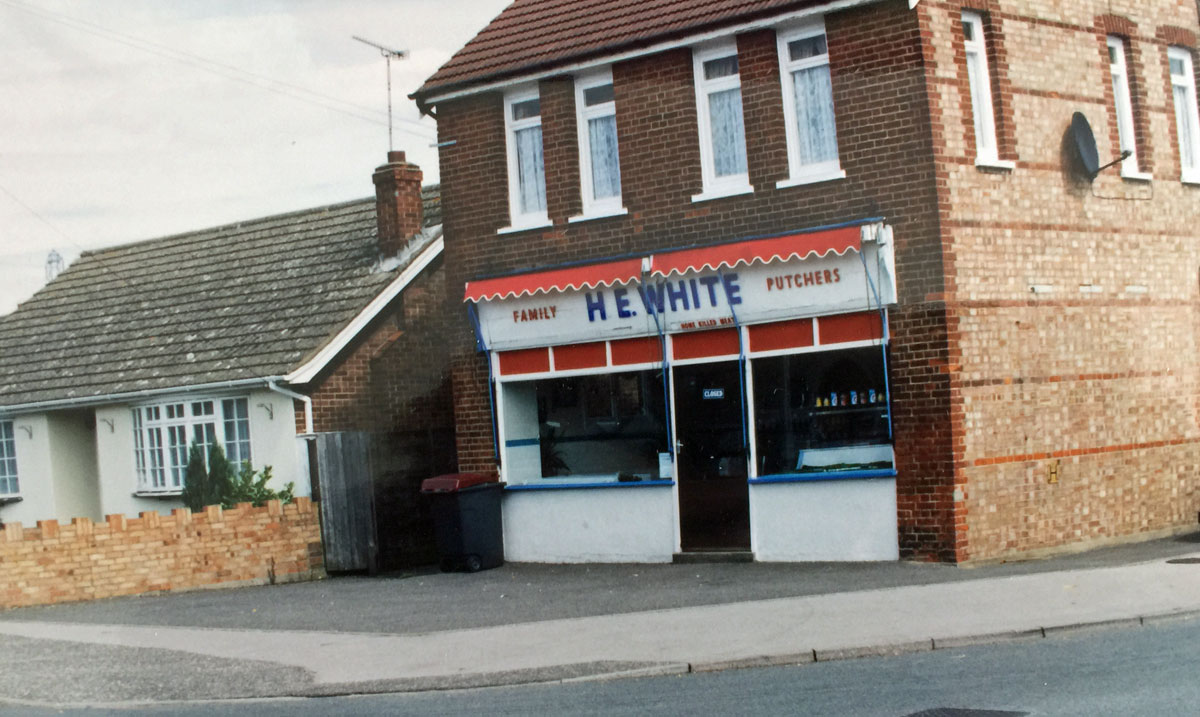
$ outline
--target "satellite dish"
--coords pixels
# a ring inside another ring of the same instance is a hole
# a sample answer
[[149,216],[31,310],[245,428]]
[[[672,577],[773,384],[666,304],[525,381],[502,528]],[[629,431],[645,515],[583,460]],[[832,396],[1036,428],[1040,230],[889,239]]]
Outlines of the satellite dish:
[[1081,112],[1075,112],[1072,118],[1070,132],[1083,168],[1088,174],[1090,179],[1094,179],[1100,171],[1098,152],[1093,132],[1087,119]]

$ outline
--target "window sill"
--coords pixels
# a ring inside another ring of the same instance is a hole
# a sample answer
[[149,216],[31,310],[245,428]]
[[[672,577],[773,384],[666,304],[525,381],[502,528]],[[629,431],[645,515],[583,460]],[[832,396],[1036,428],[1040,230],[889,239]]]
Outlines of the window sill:
[[845,170],[837,169],[817,173],[797,175],[776,183],[775,188],[780,189],[843,179],[847,176]]
[[1181,176],[1181,183],[1189,185],[1200,185],[1200,173],[1196,173],[1194,174],[1185,174]]
[[837,471],[785,474],[779,474],[754,478],[747,481],[752,485],[782,483],[790,483],[824,481],[877,479],[884,478],[894,478],[897,474],[896,469],[885,469],[850,471]]
[[9,495],[7,496],[0,496],[0,506],[6,505],[23,501],[23,497],[16,495]]
[[1016,166],[1015,161],[995,159],[977,157],[975,163],[976,168],[980,170],[1013,171]]
[[182,490],[175,490],[173,491],[136,491],[131,495],[136,498],[153,499],[162,499],[164,500],[181,498]]
[[747,184],[724,188],[722,188],[704,191],[691,197],[691,202],[696,203],[723,198],[750,194],[754,192],[754,186]]
[[531,491],[612,488],[666,487],[675,485],[673,480],[645,480],[641,481],[620,482],[614,481],[579,483],[554,483],[544,484],[538,483],[507,485],[504,491]]
[[547,218],[534,220],[528,223],[522,223],[502,228],[497,230],[497,234],[511,234],[531,230],[552,227],[553,223]]
[[1121,179],[1138,182],[1151,182],[1153,179],[1153,174],[1142,172],[1122,172],[1121,174]]
[[592,212],[568,218],[568,223],[579,223],[594,220],[624,216],[628,214],[628,211],[624,206],[616,209]]

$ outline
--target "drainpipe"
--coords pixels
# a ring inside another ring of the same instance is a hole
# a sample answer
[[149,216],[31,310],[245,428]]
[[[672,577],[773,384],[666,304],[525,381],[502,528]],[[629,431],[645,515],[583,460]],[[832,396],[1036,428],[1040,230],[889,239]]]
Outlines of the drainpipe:
[[283,388],[273,381],[268,381],[267,386],[270,390],[293,399],[302,401],[304,405],[305,423],[305,429],[303,437],[307,440],[311,440],[314,438],[312,401],[311,397]]

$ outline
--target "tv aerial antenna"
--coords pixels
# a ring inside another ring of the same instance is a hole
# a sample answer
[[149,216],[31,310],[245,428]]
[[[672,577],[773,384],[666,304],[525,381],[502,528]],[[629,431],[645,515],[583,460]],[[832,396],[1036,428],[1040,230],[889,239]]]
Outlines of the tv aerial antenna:
[[406,57],[406,51],[389,48],[358,36],[352,36],[352,39],[377,49],[386,60],[387,68],[388,120],[388,125],[389,151],[394,150],[393,141],[392,100],[391,74],[390,63],[393,58],[400,59]]

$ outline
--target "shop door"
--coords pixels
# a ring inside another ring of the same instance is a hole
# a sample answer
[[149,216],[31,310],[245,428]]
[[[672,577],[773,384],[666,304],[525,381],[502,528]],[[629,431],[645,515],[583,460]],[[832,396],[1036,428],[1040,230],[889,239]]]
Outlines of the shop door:
[[737,362],[727,362],[674,367],[675,417],[681,542],[683,551],[728,550],[748,550],[750,546],[747,463],[743,440],[742,401]]

